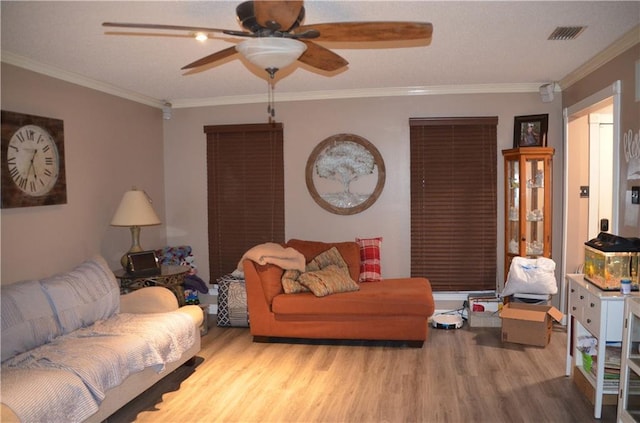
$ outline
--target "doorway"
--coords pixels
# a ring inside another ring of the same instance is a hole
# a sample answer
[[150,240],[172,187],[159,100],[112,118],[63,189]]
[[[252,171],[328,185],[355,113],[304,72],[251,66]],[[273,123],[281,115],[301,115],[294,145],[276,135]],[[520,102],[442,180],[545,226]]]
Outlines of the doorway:
[[[584,242],[596,237],[602,231],[617,234],[618,226],[619,156],[620,80],[580,102],[564,110],[565,140],[564,144],[565,154],[564,172],[563,245],[562,263],[561,267],[562,281],[567,273],[581,273],[584,259]],[[566,313],[566,284],[562,283],[560,303],[562,311]]]

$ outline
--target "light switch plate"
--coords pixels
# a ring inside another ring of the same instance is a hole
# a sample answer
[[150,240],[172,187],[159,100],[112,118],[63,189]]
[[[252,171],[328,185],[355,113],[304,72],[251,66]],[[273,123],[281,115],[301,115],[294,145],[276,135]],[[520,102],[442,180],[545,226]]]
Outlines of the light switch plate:
[[589,186],[580,186],[580,198],[589,198]]
[[633,186],[631,189],[631,203],[634,204],[640,204],[640,186]]

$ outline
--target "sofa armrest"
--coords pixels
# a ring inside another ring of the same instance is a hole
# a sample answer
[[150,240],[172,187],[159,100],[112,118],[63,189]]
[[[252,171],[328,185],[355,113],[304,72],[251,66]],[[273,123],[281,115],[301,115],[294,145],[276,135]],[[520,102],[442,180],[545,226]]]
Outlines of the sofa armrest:
[[160,313],[165,312],[178,311],[189,315],[198,327],[203,323],[204,317],[204,313],[201,307],[197,305],[187,305],[180,307],[173,292],[164,287],[155,286],[153,287],[146,287],[120,296],[120,313],[127,313],[141,314],[146,313]]
[[168,288],[158,286],[146,287],[120,296],[120,313],[153,313],[173,311],[179,308],[178,302],[174,294]]
[[11,408],[4,404],[0,404],[0,421],[8,423],[19,423],[20,421],[18,417],[13,411]]

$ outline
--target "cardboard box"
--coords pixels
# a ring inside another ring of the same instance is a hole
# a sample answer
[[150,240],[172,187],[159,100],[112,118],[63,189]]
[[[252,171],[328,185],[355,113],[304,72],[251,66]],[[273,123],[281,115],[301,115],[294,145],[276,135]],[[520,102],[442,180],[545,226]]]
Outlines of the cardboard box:
[[[469,327],[473,328],[482,327],[501,327],[502,321],[499,315],[499,310],[502,305],[502,300],[494,295],[486,295],[470,294],[468,297],[468,319]],[[480,306],[484,311],[474,311],[474,306]]]
[[[591,403],[591,404],[595,404],[595,389],[593,385],[588,381],[584,373],[576,366],[573,370],[573,379],[574,383],[578,389]],[[602,399],[603,405],[616,405],[618,396],[614,394],[605,394]]]
[[565,315],[553,306],[545,305],[535,305],[511,302],[504,305],[500,314],[502,321],[502,341],[507,342],[546,347],[550,340],[554,320],[560,322]]

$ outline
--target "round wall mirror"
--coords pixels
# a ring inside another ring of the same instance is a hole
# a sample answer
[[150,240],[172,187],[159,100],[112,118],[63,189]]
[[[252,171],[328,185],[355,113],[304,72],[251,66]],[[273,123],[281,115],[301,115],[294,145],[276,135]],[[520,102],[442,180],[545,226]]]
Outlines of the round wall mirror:
[[308,190],[316,203],[329,212],[342,215],[349,215],[359,213],[370,207],[377,199],[381,193],[385,182],[385,166],[381,155],[374,145],[364,138],[353,134],[337,134],[326,139],[317,145],[309,156],[306,167],[306,182]]

